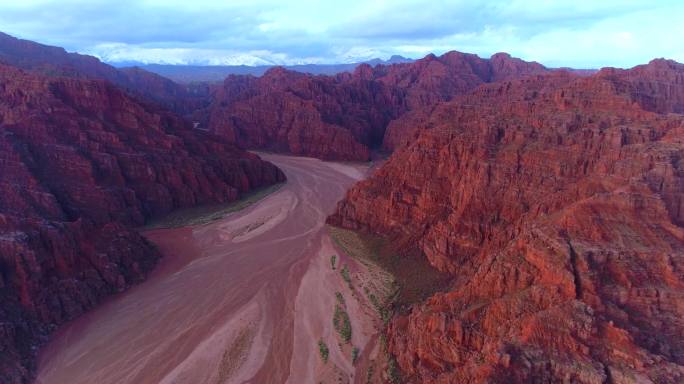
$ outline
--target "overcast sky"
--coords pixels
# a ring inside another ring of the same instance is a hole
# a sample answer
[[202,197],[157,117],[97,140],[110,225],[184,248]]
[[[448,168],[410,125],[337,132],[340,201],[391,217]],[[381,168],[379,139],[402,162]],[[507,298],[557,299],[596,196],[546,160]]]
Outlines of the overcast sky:
[[533,1],[529,0],[483,1],[474,0],[428,1],[395,0],[391,1],[354,0],[339,1],[199,0],[0,0],[0,30],[13,35],[97,56],[110,61],[132,60],[145,62],[237,64],[281,64],[353,62],[377,57],[386,58],[395,53],[416,59],[430,52],[438,54],[451,50],[475,53],[487,57],[496,52],[505,51],[527,60],[536,60],[546,65],[591,68],[606,66],[631,67],[657,57],[665,57],[684,62],[684,0],[613,0]]

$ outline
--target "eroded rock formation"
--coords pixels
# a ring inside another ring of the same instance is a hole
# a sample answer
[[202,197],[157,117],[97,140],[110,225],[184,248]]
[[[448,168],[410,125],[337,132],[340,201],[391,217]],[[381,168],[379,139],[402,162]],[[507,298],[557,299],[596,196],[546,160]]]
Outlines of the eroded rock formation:
[[681,111],[684,65],[658,60],[631,70],[604,70],[591,77],[579,77],[563,71],[483,86],[416,119],[421,129],[414,133],[418,139],[397,151],[371,178],[355,185],[328,221],[335,225],[413,240],[434,266],[455,276],[451,291],[435,295],[394,320],[389,329],[389,346],[410,383],[493,383],[564,382],[591,383],[680,383],[684,376],[684,116],[670,113]]
[[21,383],[31,375],[37,345],[58,325],[90,308],[107,296],[141,280],[155,264],[159,256],[156,250],[131,228],[142,225],[146,219],[184,206],[234,201],[244,192],[284,180],[283,173],[273,165],[203,132],[191,129],[190,124],[170,113],[139,102],[105,81],[50,77],[25,72],[9,66],[0,66],[0,241],[0,383]]
[[[432,55],[412,63],[372,66],[365,64],[358,66],[353,74],[346,73],[335,76],[313,76],[277,68],[272,69],[259,78],[248,76],[230,76],[225,80],[223,88],[214,95],[214,101],[208,112],[208,125],[210,129],[229,140],[244,146],[337,160],[368,160],[370,149],[382,147],[391,151],[404,138],[413,134],[412,116],[470,90],[484,83],[529,75],[547,71],[542,65],[512,58],[506,54],[498,54],[489,59],[481,59],[475,55],[451,52],[439,57]],[[400,118],[408,111],[414,111],[407,120]]]
[[328,159],[347,160],[366,160],[369,156],[369,147],[381,142],[385,127],[401,108],[401,98],[390,89],[377,82],[356,78],[349,74],[341,74],[334,77],[307,75],[279,68],[268,70],[262,77],[231,76],[226,79],[223,89],[215,95],[208,126],[218,134],[249,148],[260,148]]

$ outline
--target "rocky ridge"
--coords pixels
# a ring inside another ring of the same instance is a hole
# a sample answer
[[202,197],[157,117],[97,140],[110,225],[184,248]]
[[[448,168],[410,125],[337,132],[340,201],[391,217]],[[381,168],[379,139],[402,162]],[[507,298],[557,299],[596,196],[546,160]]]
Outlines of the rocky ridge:
[[677,383],[684,379],[684,161],[684,116],[680,116],[683,66],[670,61],[658,60],[630,70],[606,69],[586,78],[561,71],[483,86],[423,115],[414,141],[399,149],[372,177],[354,186],[328,221],[335,225],[415,242],[434,267],[453,274],[453,288],[413,307],[408,315],[396,317],[388,329],[390,349],[409,382],[422,383],[484,382]]
[[412,132],[411,118],[423,110],[471,90],[484,83],[519,77],[547,71],[541,64],[521,61],[501,52],[490,59],[482,59],[474,55],[457,52],[450,52],[438,57],[431,55],[412,63],[372,66],[365,64],[359,65],[352,74],[346,73],[333,76],[314,76],[278,68],[271,69],[259,78],[248,76],[229,76],[220,90],[214,94],[213,101],[207,112],[208,128],[231,141],[246,147],[286,152],[332,160],[368,160],[370,149],[381,147],[390,151]]

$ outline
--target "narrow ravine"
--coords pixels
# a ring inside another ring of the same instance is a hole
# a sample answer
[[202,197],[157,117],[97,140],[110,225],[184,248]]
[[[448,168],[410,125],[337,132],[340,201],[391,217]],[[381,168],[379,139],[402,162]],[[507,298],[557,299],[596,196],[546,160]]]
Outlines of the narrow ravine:
[[[99,383],[302,383],[315,382],[334,373],[352,380],[355,373],[351,358],[334,345],[331,318],[336,292],[345,288],[338,273],[330,270],[329,257],[333,251],[324,220],[350,185],[364,176],[365,167],[322,162],[318,160],[275,155],[262,155],[286,172],[288,182],[284,187],[251,207],[204,226],[149,231],[145,235],[160,248],[165,258],[149,279],[61,329],[40,355],[37,383]],[[353,344],[362,349],[374,332],[363,316],[352,314],[352,324],[355,329]],[[325,365],[321,360],[317,344],[321,337],[330,341],[330,359]]]

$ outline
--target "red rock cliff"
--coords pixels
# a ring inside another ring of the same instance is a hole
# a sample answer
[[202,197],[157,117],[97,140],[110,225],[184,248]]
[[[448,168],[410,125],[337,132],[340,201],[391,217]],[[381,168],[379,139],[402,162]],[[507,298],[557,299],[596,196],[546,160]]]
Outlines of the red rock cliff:
[[388,88],[377,82],[353,78],[348,73],[334,77],[307,75],[275,67],[259,78],[243,76],[230,76],[225,81],[223,89],[217,93],[210,111],[209,126],[216,133],[249,148],[260,148],[328,159],[343,160],[366,160],[370,157],[368,148],[381,142],[385,127],[401,108],[401,99]]
[[154,267],[159,255],[132,227],[143,224],[145,219],[181,207],[234,200],[244,192],[283,180],[284,176],[275,166],[203,132],[193,130],[180,118],[133,99],[107,82],[61,78],[48,78],[0,65],[0,218],[0,383],[22,383],[30,377],[36,346],[58,325],[84,312],[107,296],[140,280]]
[[584,79],[562,72],[487,85],[437,108],[426,117],[417,141],[399,150],[370,178],[354,186],[329,219],[331,224],[414,240],[434,266],[455,276],[452,289],[415,306],[409,315],[396,317],[389,328],[389,346],[410,383],[522,383],[535,382],[632,383],[636,382],[679,383],[684,379],[684,152],[684,116],[655,112],[678,112],[682,70],[679,64],[657,62],[628,71],[606,71]]
[[386,67],[377,67],[375,76],[381,81],[404,89],[410,112],[393,121],[388,126],[382,144],[382,149],[390,151],[412,142],[425,121],[425,117],[441,102],[449,101],[456,96],[464,94],[486,83],[508,80],[546,72],[547,68],[535,62],[526,62],[504,53],[497,53],[488,60],[480,58],[476,55],[457,52],[449,52],[439,57],[432,55],[410,64],[403,64]]
[[497,54],[489,60],[457,52],[451,52],[439,57],[432,55],[412,63],[371,66],[362,64],[353,73],[334,76],[312,76],[277,68],[268,71],[263,77],[231,76],[227,78],[222,89],[216,93],[208,113],[210,129],[229,140],[251,148],[261,148],[329,159],[346,160],[368,160],[369,149],[381,147],[391,151],[403,138],[413,133],[412,125],[399,118],[408,111],[421,111],[471,90],[484,83],[547,71],[541,64],[524,62],[504,54]]

